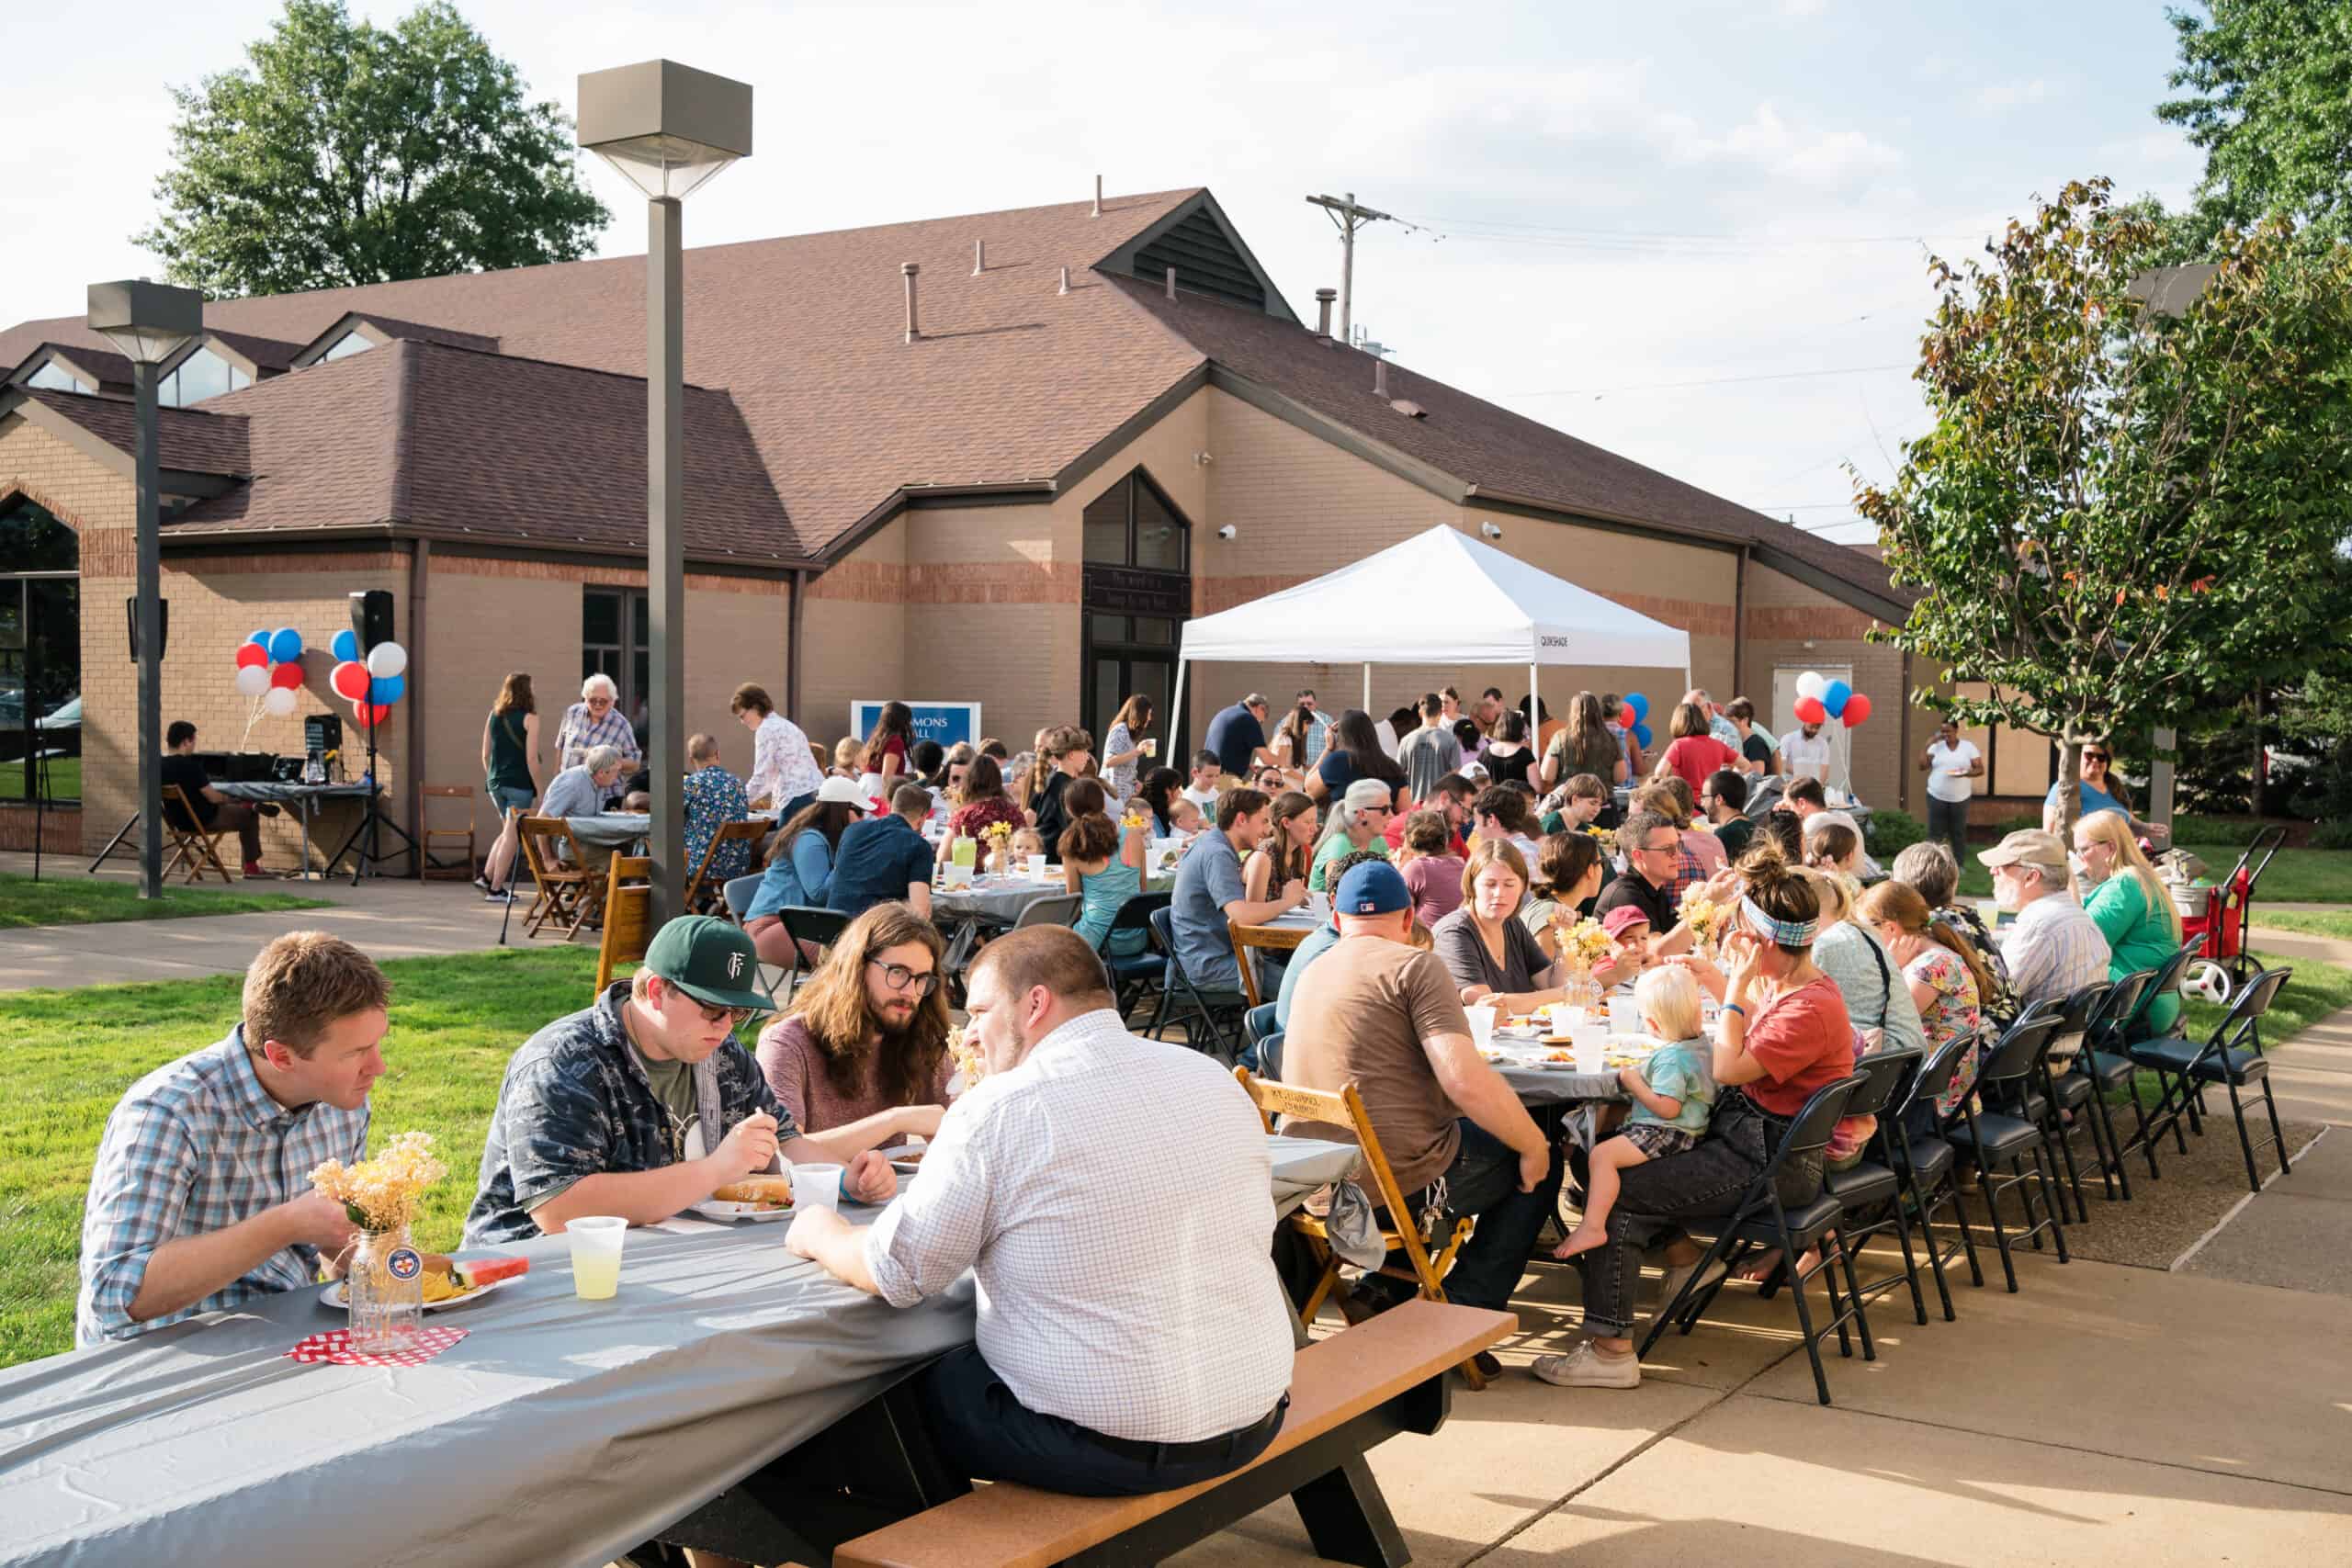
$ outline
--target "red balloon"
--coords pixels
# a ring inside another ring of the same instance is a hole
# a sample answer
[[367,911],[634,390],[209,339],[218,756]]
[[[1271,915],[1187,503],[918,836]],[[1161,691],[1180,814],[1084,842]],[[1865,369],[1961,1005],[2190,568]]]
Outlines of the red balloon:
[[297,662],[290,661],[273,666],[270,674],[272,686],[284,689],[298,689],[302,685],[304,677],[301,666]]
[[241,669],[248,667],[265,665],[268,662],[266,651],[259,645],[248,642],[238,646],[234,659],[235,667]]
[[355,703],[363,702],[368,694],[370,677],[364,663],[356,661],[345,661],[336,665],[331,673],[330,681],[331,688],[336,694]]
[[1870,697],[1858,693],[1849,696],[1841,716],[1844,727],[1850,729],[1861,724],[1870,716],[1871,706]]
[[1619,721],[1623,728],[1630,729],[1637,723],[1637,716],[1634,710],[1630,704],[1622,705],[1618,716]]
[[390,711],[390,705],[371,705],[358,702],[354,707],[354,722],[363,729],[371,728],[384,720]]
[[1827,717],[1826,708],[1818,698],[1807,696],[1798,698],[1793,705],[1794,716],[1802,722],[1812,723],[1825,723]]

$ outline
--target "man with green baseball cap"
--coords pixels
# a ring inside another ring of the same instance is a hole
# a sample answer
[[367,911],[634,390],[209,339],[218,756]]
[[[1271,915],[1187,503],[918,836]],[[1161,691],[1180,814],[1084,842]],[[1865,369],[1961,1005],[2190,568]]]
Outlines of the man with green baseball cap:
[[717,918],[692,915],[670,920],[656,932],[635,976],[611,985],[592,1007],[543,1026],[510,1058],[492,1118],[464,1235],[472,1247],[557,1233],[583,1214],[619,1215],[635,1224],[654,1224],[710,1197],[718,1187],[786,1165],[845,1165],[842,1190],[853,1198],[879,1202],[896,1194],[896,1179],[887,1159],[835,1134],[802,1134],[733,1031],[773,1004],[757,987],[758,958],[752,940],[738,927]]

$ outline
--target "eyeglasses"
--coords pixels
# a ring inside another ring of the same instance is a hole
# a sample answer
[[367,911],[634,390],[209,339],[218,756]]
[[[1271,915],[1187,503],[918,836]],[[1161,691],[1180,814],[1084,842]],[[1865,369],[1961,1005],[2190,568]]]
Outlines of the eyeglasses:
[[941,979],[935,970],[918,974],[903,964],[885,964],[876,959],[868,959],[868,964],[882,968],[887,987],[894,991],[905,991],[911,986],[917,987],[917,996],[926,998],[937,990]]
[[726,1021],[731,1029],[739,1026],[755,1014],[759,1010],[749,1007],[720,1007],[697,1002],[697,1006],[706,1022],[716,1023]]
[[1675,853],[1678,846],[1673,843],[1660,845],[1644,845],[1636,847],[1636,852],[1651,854]]
[[585,698],[587,705],[593,707],[605,707],[613,705],[614,699],[601,695]]
[[2084,761],[2088,761],[2107,762],[2111,761],[2109,754],[2102,751],[2086,751],[2082,754]]

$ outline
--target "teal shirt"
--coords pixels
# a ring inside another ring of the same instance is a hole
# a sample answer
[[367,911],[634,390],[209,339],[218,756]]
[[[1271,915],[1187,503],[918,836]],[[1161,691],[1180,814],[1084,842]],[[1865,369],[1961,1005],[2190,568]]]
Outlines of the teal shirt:
[[[1114,857],[1102,872],[1080,874],[1082,907],[1074,929],[1091,946],[1100,948],[1121,907],[1141,891],[1141,878],[1136,869]],[[1144,951],[1148,936],[1139,929],[1121,934],[1109,950],[1113,956],[1131,956]]]
[[[1311,864],[1307,886],[1311,891],[1337,891],[1326,886],[1328,867],[1339,858],[1354,852],[1356,847],[1343,831],[1330,834],[1317,853]],[[1364,847],[1385,859],[1391,858],[1389,849],[1382,835],[1375,834]],[[1269,894],[1279,894],[1280,888],[1272,888]]]
[[1626,1121],[1665,1125],[1702,1136],[1708,1128],[1716,1091],[1711,1070],[1711,1043],[1702,1037],[1668,1043],[1654,1053],[1644,1068],[1645,1080],[1655,1094],[1680,1101],[1679,1114],[1668,1121],[1635,1100]]
[[[2109,877],[2093,890],[2084,906],[2086,913],[2105,936],[2110,948],[2109,978],[2114,980],[2137,972],[2160,967],[2178,948],[2183,940],[2165,909],[2155,907],[2137,875],[2127,873]],[[2177,992],[2156,997],[2147,1004],[2144,1018],[2154,1034],[2169,1032],[2179,1014],[2182,1003]]]

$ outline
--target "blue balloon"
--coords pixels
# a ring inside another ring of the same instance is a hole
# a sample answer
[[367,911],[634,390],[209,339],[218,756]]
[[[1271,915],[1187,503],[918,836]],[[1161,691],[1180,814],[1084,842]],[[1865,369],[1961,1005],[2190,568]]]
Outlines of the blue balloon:
[[1642,694],[1637,692],[1628,694],[1623,701],[1634,710],[1636,723],[1645,721],[1650,705],[1646,697]]
[[302,642],[299,631],[290,627],[281,627],[268,636],[266,648],[273,663],[290,663],[300,660],[302,652]]
[[405,680],[403,675],[372,677],[369,700],[375,705],[388,705],[397,701],[404,691]]
[[1634,728],[1633,734],[1638,744],[1645,750],[1652,745],[1653,733],[1646,724],[1637,722]]
[[1822,694],[1821,701],[1825,709],[1830,716],[1837,717],[1841,716],[1853,691],[1850,685],[1843,680],[1832,680],[1826,685]]
[[250,634],[246,641],[252,644],[262,647],[266,651],[270,642],[270,633],[266,629],[256,629]]
[[358,661],[362,657],[357,637],[348,627],[336,631],[331,642],[331,649],[334,658],[338,663]]

